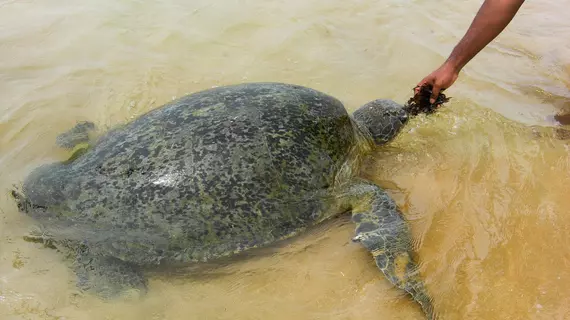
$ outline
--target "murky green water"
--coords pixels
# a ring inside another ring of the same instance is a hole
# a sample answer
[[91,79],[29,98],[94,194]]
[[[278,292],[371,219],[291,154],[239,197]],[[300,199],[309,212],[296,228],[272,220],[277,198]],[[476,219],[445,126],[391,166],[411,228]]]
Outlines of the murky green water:
[[[407,101],[416,83],[442,62],[468,26],[482,1],[298,1],[125,1],[87,0],[80,2],[51,0],[43,1],[0,1],[0,190],[0,319],[424,319],[418,306],[388,284],[361,246],[350,243],[353,225],[341,219],[279,248],[277,253],[243,261],[222,270],[223,276],[211,278],[151,278],[149,295],[141,301],[107,303],[75,293],[73,275],[56,252],[22,240],[32,221],[18,213],[7,191],[36,165],[68,156],[54,145],[56,135],[82,120],[91,120],[103,128],[124,122],[181,95],[218,85],[247,81],[282,81],[309,86],[339,97],[351,111],[375,97]],[[465,69],[455,86],[446,92],[454,99],[436,116],[416,119],[390,148],[379,150],[367,164],[365,175],[390,190],[412,224],[423,274],[442,319],[570,319],[570,199],[569,142],[548,137],[555,125],[550,117],[566,107],[570,94],[570,24],[566,16],[569,1],[538,0],[525,4],[509,28]],[[531,126],[543,132],[543,137],[536,137]]]

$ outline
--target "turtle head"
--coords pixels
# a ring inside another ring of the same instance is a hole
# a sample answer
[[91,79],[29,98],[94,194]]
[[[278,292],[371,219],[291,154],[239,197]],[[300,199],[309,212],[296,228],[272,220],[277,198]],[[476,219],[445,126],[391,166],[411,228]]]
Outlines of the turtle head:
[[360,126],[367,129],[376,144],[381,145],[391,141],[400,131],[407,122],[408,120],[408,113],[403,106],[391,100],[385,99],[379,99],[370,102],[362,106],[353,113],[353,117]]

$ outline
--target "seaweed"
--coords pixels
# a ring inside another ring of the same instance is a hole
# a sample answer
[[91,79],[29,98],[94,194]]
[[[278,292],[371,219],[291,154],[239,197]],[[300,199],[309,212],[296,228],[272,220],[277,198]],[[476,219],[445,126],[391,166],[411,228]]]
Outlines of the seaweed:
[[[414,89],[415,94],[408,101],[405,105],[405,109],[409,114],[414,116],[423,113],[430,114],[434,112],[444,103],[448,102],[452,98],[446,97],[442,90],[440,91],[437,98],[434,103],[430,103],[430,99],[432,92],[432,85],[428,84],[425,84],[420,87],[418,85]],[[416,89],[419,87],[419,89],[416,93]]]

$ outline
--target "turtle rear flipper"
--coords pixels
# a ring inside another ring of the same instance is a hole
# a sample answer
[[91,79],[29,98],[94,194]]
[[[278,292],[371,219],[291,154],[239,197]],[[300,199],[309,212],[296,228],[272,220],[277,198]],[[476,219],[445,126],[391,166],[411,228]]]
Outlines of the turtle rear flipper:
[[392,284],[410,294],[421,306],[428,319],[435,319],[435,316],[431,299],[418,272],[418,267],[412,258],[412,252],[411,233],[396,204],[388,194],[377,186],[365,180],[358,179],[346,190],[352,211],[352,220],[356,225],[356,235],[352,240],[360,243],[371,252],[378,267]]
[[57,136],[56,140],[56,144],[60,147],[68,149],[71,149],[82,143],[87,143],[90,139],[90,133],[95,130],[95,126],[93,122],[83,121],[78,123],[71,129]]
[[139,268],[134,265],[113,257],[91,255],[87,253],[80,253],[77,257],[75,263],[75,270],[78,280],[77,285],[80,290],[91,293],[103,299],[113,299],[119,297],[124,297],[129,293],[135,293],[135,296],[141,296],[147,293],[147,280],[144,276]]

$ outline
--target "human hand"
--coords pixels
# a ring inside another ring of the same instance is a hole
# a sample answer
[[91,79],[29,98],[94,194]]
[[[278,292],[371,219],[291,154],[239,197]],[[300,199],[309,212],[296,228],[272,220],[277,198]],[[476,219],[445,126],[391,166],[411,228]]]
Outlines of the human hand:
[[415,90],[416,95],[419,91],[419,88],[425,84],[431,84],[433,88],[432,89],[432,93],[430,99],[430,103],[434,103],[440,91],[444,90],[450,87],[456,80],[458,78],[459,70],[447,63],[444,64],[420,81],[417,86]]

